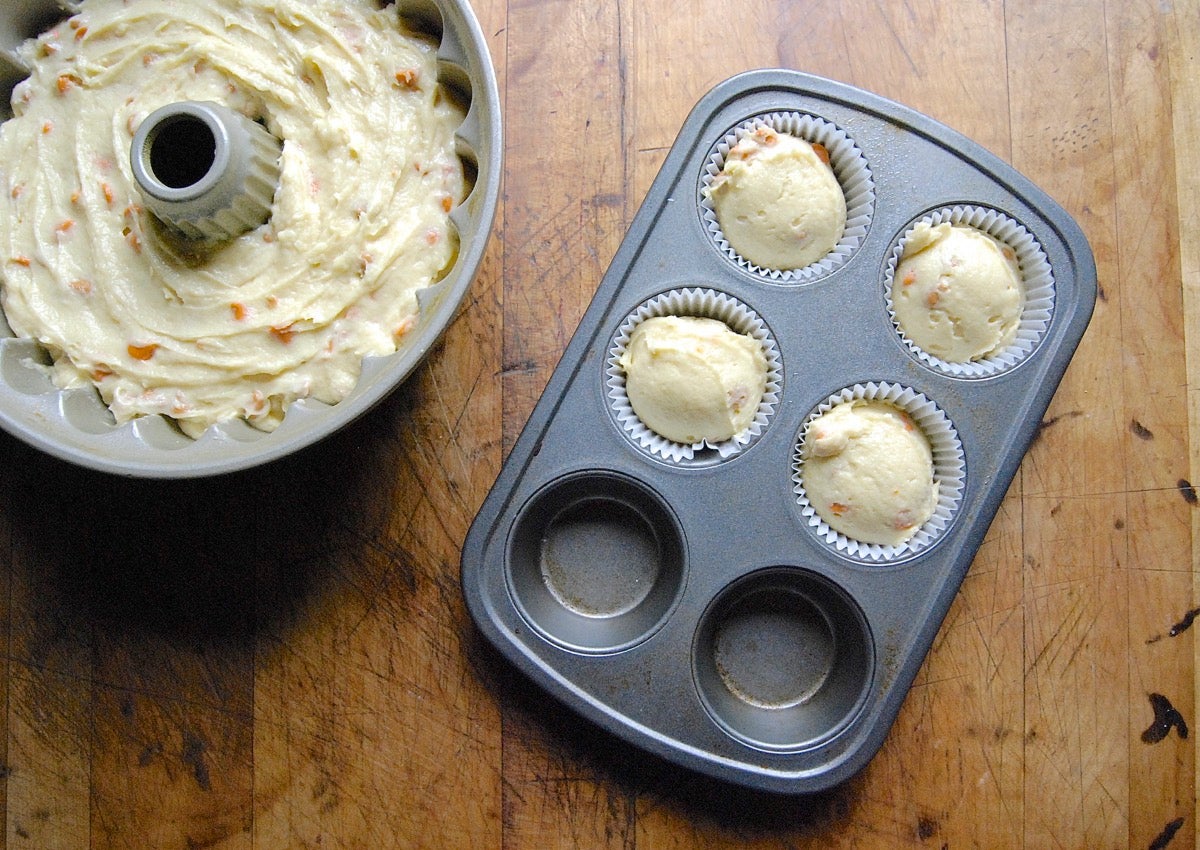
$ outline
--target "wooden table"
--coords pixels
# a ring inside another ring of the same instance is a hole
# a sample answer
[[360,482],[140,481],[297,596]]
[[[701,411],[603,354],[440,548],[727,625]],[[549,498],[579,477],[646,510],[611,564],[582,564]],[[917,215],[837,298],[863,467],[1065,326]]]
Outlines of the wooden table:
[[[1144,741],[1160,693],[1195,732],[1197,582],[1200,391],[1200,3],[1153,0],[859,3],[480,0],[475,5],[496,62],[507,123],[504,201],[482,275],[441,346],[401,391],[350,430],[291,460],[220,480],[168,484],[115,480],[53,462],[8,437],[0,437],[3,618],[0,809],[7,848],[654,848],[942,847],[1183,848],[1196,843],[1196,746],[1176,725],[1158,742]],[[1097,256],[1101,293],[1089,330],[883,749],[862,775],[813,798],[766,798],[687,775],[602,736],[522,680],[474,633],[459,593],[459,551],[467,530],[690,108],[712,85],[741,70],[773,66],[796,68],[860,86],[925,112],[980,142],[1047,190],[1081,223]]]

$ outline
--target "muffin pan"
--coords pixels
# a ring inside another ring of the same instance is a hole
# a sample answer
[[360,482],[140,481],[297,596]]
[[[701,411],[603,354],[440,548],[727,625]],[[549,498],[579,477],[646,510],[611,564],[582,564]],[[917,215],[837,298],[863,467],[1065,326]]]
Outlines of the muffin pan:
[[[826,789],[858,772],[881,746],[1089,321],[1096,295],[1095,262],[1081,230],[1059,206],[1013,169],[968,139],[920,114],[861,90],[796,72],[769,69],[740,75],[716,87],[693,109],[468,535],[461,560],[465,599],[481,632],[516,666],[555,697],[610,732],[675,763],[724,780],[774,792],[799,793]],[[852,187],[833,156],[834,172],[857,198],[853,232],[834,261],[800,273],[780,273],[740,261],[723,243],[702,191],[729,136],[769,115],[843,135],[857,157]],[[896,247],[916,221],[959,209],[1022,233],[1022,273],[1039,275],[1019,351],[982,369],[952,369],[923,356],[901,337],[890,316],[887,292]],[[745,316],[775,357],[775,381],[751,438],[732,445],[664,447],[630,426],[612,353],[631,322],[666,305],[684,313]],[[907,409],[930,435],[942,501],[933,519],[904,547],[866,546],[829,531],[803,497],[801,447],[806,421],[830,405],[855,397],[883,398]]]
[[[240,419],[211,427],[198,439],[190,439],[165,418],[153,416],[118,425],[94,388],[59,390],[44,369],[49,357],[35,342],[17,338],[0,316],[0,428],[59,458],[109,473],[150,478],[185,478],[225,473],[262,464],[309,446],[363,415],[401,384],[429,353],[457,312],[481,264],[498,202],[502,156],[502,136],[498,88],[487,44],[468,0],[400,0],[395,9],[418,30],[438,39],[439,82],[469,103],[467,116],[455,135],[459,154],[474,182],[470,194],[450,215],[459,237],[459,254],[445,277],[418,294],[422,318],[399,351],[389,356],[367,358],[354,390],[335,406],[305,398],[290,405],[283,423],[273,432],[258,431]],[[0,90],[6,93],[28,74],[15,50],[19,45],[75,11],[77,4],[63,0],[21,0],[0,14]],[[7,97],[1,115],[7,117]]]

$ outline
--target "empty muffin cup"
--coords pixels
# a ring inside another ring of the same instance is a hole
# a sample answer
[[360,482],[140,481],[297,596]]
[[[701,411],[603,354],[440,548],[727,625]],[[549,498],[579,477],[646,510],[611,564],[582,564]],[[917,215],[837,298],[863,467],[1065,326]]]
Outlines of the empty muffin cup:
[[726,588],[701,617],[694,645],[694,678],[703,703],[717,724],[734,737],[760,749],[797,752],[828,741],[854,719],[865,698],[873,675],[874,653],[869,627],[859,606],[835,583],[809,570],[781,566],[751,573]]
[[[858,250],[868,230],[874,210],[875,190],[869,167],[864,155],[848,134],[831,122],[810,114],[791,112],[771,112],[752,117],[731,128],[712,149],[702,171],[698,193],[699,208],[704,227],[719,250],[739,267],[770,281],[800,283],[826,276],[842,266]],[[742,255],[730,242],[723,230],[709,193],[714,181],[722,172],[731,151],[738,142],[763,128],[796,137],[822,147],[828,155],[829,165],[840,187],[845,203],[845,224],[842,234],[830,251],[818,260],[798,268],[775,268],[757,263]]]
[[[884,273],[884,288],[888,310],[894,328],[912,355],[932,369],[957,378],[984,378],[1009,370],[1027,359],[1044,336],[1053,315],[1055,294],[1053,270],[1038,240],[1024,225],[1002,212],[983,206],[960,205],[939,209],[924,215],[906,227],[889,252]],[[978,359],[960,361],[945,359],[924,348],[907,334],[896,314],[895,301],[896,271],[903,257],[910,237],[920,223],[935,227],[943,224],[973,228],[994,239],[1016,264],[1024,293],[1016,331],[1010,342]]]
[[609,653],[626,649],[648,638],[677,605],[684,583],[685,568],[684,543],[678,522],[663,500],[644,485],[617,473],[597,470],[574,474],[554,482],[530,499],[517,518],[510,538],[507,577],[510,594],[527,622],[544,637],[564,648],[584,653]]

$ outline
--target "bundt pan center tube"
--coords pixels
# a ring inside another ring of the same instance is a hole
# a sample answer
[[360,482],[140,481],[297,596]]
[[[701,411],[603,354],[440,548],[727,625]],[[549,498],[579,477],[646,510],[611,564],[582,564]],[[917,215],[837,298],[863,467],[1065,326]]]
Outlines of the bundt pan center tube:
[[191,239],[217,241],[229,240],[264,223],[268,219],[279,178],[280,141],[258,123],[218,103],[185,101],[160,107],[141,124],[131,144],[130,163],[135,182],[148,208],[164,223]]

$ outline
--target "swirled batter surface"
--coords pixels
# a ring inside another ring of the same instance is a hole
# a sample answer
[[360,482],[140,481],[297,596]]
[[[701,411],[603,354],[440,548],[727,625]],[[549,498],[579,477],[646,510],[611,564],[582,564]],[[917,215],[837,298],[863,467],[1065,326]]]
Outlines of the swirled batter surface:
[[[84,0],[75,16],[22,47],[33,74],[13,92],[13,116],[0,129],[0,277],[5,315],[14,333],[38,340],[52,356],[55,383],[63,388],[94,384],[118,421],[162,413],[194,437],[216,422],[239,417],[267,431],[278,425],[291,401],[308,397],[335,404],[355,386],[364,356],[392,354],[420,319],[416,293],[442,277],[455,255],[458,240],[448,214],[464,195],[463,168],[453,141],[463,110],[438,86],[436,44],[403,29],[394,10],[363,0],[210,0],[175,4],[148,0]],[[282,141],[281,178],[267,223],[217,247],[172,236],[142,205],[129,165],[130,141],[143,119],[160,106],[184,100],[216,101],[261,122]]]

